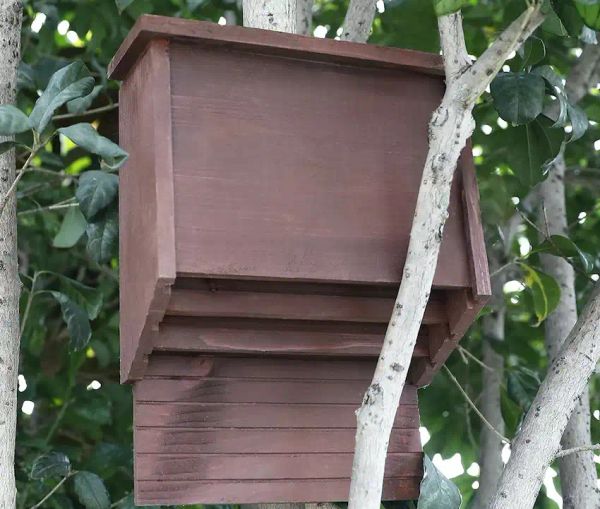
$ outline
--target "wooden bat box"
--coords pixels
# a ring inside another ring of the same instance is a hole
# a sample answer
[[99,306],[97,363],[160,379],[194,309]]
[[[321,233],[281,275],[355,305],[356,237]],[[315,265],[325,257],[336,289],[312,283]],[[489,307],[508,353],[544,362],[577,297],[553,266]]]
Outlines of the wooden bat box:
[[[419,185],[427,150],[427,125],[444,92],[442,61],[438,55],[157,16],[141,16],[110,64],[111,78],[122,80],[120,99],[120,143],[131,155],[120,176],[121,381],[134,383],[135,489],[137,504],[230,503],[339,501],[347,499],[353,451],[356,410],[371,379],[402,273]],[[438,266],[390,444],[383,497],[392,500],[417,498],[423,472],[416,388],[428,383],[453,349],[491,293],[478,201],[478,192],[470,151],[465,151],[456,173]]]

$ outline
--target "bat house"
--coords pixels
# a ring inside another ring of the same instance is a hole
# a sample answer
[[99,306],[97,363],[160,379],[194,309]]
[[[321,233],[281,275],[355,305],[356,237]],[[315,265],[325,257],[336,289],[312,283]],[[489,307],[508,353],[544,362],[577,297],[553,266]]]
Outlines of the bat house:
[[[402,273],[419,186],[428,147],[427,125],[444,92],[443,64],[439,55],[209,23],[142,15],[110,64],[111,78],[120,80],[120,144],[131,154],[120,175],[121,379],[134,385],[135,496],[137,504],[234,503],[340,501],[347,500],[356,422],[354,414],[371,379]],[[456,172],[438,266],[389,447],[383,497],[390,500],[418,498],[422,469],[417,388],[428,383],[454,348],[491,293],[472,157],[467,149]]]

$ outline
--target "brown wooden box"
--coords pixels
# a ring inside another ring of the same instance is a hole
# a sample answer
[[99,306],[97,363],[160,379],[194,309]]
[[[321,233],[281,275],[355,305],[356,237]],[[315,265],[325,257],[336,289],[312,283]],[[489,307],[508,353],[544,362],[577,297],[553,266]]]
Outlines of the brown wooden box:
[[[442,63],[438,55],[169,18],[141,16],[110,65],[111,78],[123,80],[120,96],[120,142],[131,155],[120,176],[121,349],[123,381],[134,382],[136,494],[137,503],[257,502],[342,500],[347,497],[355,422],[353,413],[371,378],[402,271],[427,145],[427,124],[444,91]],[[422,470],[416,387],[430,382],[491,293],[473,167],[466,151],[457,171],[438,266],[391,443],[384,492],[387,499],[416,498]]]

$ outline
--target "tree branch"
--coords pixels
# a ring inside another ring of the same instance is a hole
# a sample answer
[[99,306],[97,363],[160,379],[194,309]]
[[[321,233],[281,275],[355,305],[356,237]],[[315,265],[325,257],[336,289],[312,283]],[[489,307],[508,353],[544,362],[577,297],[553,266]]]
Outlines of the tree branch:
[[443,367],[449,377],[459,390],[461,394],[465,399],[469,405],[487,427],[503,441],[509,444],[512,442],[496,429],[486,418],[471,399],[455,377],[445,364]]
[[341,40],[356,42],[366,42],[369,37],[376,10],[376,0],[351,0],[343,24],[343,31],[340,37]]
[[583,452],[600,450],[600,444],[589,445],[576,447],[573,448],[560,450],[556,455],[555,458],[559,458],[564,457],[571,454],[575,454]]
[[472,62],[467,50],[462,25],[462,16],[459,10],[459,12],[438,18],[440,37],[440,42],[444,59],[445,72],[447,83],[452,83],[472,66]]

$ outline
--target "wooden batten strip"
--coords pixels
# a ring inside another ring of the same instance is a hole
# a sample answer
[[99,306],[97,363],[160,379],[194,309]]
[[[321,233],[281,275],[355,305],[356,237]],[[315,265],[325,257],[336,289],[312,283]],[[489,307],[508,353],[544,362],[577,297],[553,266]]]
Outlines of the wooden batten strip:
[[[266,453],[281,454],[306,453],[347,453],[353,451],[356,432],[352,429],[304,429],[300,431],[287,429],[258,429],[254,428],[232,430],[228,429],[191,430],[148,428],[139,426],[135,428],[136,440],[136,453],[167,453],[171,455],[188,454]],[[418,428],[412,429],[395,429],[390,438],[388,453],[420,453],[422,449]]]
[[[379,355],[384,335],[383,331],[377,334],[364,332],[334,332],[311,327],[303,327],[296,323],[296,330],[281,329],[282,324],[273,322],[269,324],[255,324],[263,326],[271,325],[272,329],[258,329],[248,323],[245,328],[232,328],[225,325],[215,326],[214,322],[205,322],[188,318],[178,319],[169,318],[161,324],[158,336],[154,340],[154,351],[218,353],[242,355],[265,355],[269,354],[288,355],[306,355],[340,357],[375,357]],[[422,332],[415,351],[415,356],[424,356],[428,355],[426,330]],[[303,322],[305,326],[316,325],[311,322]]]
[[[169,481],[165,482],[138,480],[135,485],[135,504],[193,504],[201,500],[206,504],[264,502],[319,502],[325,500],[338,501],[347,499],[350,479],[315,479],[305,480],[296,479],[292,480],[244,481]],[[418,499],[422,471],[411,478],[385,478],[383,485],[383,500]],[[307,501],[307,492],[313,500]]]
[[[394,298],[359,297],[316,295],[304,295],[258,292],[216,292],[193,290],[174,289],[165,314],[175,316],[216,317],[228,317],[319,321],[333,321],[379,323],[387,324],[391,315],[394,302]],[[443,301],[431,300],[426,307],[423,324],[444,323],[447,319]]]

